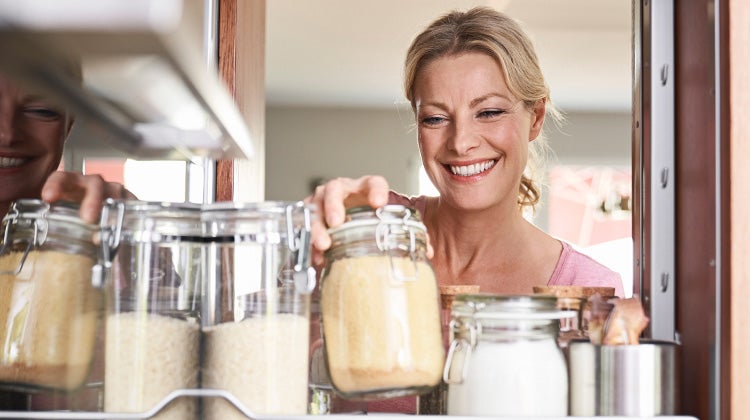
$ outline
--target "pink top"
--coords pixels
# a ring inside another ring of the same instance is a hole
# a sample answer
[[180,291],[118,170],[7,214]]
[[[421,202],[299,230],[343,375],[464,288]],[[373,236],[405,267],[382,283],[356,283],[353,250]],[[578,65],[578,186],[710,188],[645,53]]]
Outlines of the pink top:
[[[563,248],[556,266],[547,284],[552,285],[599,287],[615,287],[615,294],[619,297],[624,297],[624,289],[620,275],[588,256],[576,250],[568,243],[560,241]],[[368,412],[390,412],[415,414],[416,410],[416,399],[413,397],[376,401],[368,404]],[[427,197],[423,196],[409,198],[391,191],[389,200],[390,204],[400,204],[415,208],[424,218]]]
[[[619,274],[584,254],[576,250],[568,243],[560,241],[563,248],[556,266],[547,284],[552,285],[597,287],[614,287],[616,296],[624,297],[624,290],[621,278]],[[416,209],[423,219],[426,211],[427,196],[407,197],[391,191],[389,197],[389,203],[405,205]]]

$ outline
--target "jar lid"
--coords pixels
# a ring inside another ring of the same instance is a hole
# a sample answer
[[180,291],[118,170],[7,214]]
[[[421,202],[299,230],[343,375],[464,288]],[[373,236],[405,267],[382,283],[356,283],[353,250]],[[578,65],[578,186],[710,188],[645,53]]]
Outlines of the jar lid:
[[370,227],[383,224],[402,225],[426,232],[426,227],[421,221],[419,213],[415,209],[401,205],[389,204],[376,209],[366,206],[354,207],[346,210],[346,214],[345,221],[342,225],[328,230],[329,234],[334,235],[338,234],[342,232],[363,227]]
[[21,199],[13,202],[8,213],[3,218],[5,234],[3,242],[12,242],[11,229],[16,238],[33,236],[35,246],[43,245],[49,237],[73,240],[88,243],[93,241],[93,235],[98,230],[96,225],[84,222],[79,215],[79,204],[70,202],[62,201],[50,204],[37,199]]
[[380,251],[385,251],[398,249],[403,251],[414,252],[418,245],[426,246],[426,226],[421,222],[418,212],[414,209],[401,205],[390,204],[376,209],[365,206],[348,209],[345,222],[340,226],[328,230],[333,242],[331,249],[344,245],[374,243]]
[[560,311],[557,307],[557,297],[545,295],[504,295],[479,293],[481,294],[472,294],[456,295],[453,304],[453,316],[465,316],[480,319],[559,319],[571,316],[568,311]]
[[121,233],[122,237],[132,242],[158,242],[189,241],[201,241],[202,229],[200,221],[201,209],[201,204],[189,203],[157,202],[133,200],[108,200],[102,219],[102,225],[113,227],[114,231]]
[[[230,235],[233,241],[243,240],[266,243],[280,243],[287,234],[294,234],[294,227],[308,226],[314,218],[316,206],[312,204],[306,204],[302,202],[267,201],[252,203],[220,202],[203,205],[202,218],[206,235],[211,238],[217,238]],[[261,232],[273,232],[277,235],[255,235]],[[246,235],[246,237],[236,236],[234,235]]]

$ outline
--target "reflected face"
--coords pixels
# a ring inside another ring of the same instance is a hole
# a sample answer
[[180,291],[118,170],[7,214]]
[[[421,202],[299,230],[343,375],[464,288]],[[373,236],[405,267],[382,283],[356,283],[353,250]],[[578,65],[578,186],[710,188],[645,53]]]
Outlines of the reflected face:
[[58,166],[62,156],[65,138],[70,128],[70,123],[64,112],[39,97],[25,92],[5,76],[0,75],[0,187],[0,205],[21,198],[38,198],[45,180]]
[[530,111],[521,100],[515,98],[508,88],[499,64],[488,55],[473,52],[439,58],[425,66],[417,76],[414,91],[420,152],[427,173],[441,195],[450,205],[468,210],[480,210],[500,205],[516,208],[520,182],[528,157],[528,143],[539,135],[544,117],[544,103]]

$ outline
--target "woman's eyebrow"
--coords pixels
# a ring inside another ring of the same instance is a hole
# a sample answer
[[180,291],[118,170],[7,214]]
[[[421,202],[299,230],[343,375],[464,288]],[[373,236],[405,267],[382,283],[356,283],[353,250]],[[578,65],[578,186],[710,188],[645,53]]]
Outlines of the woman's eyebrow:
[[503,99],[512,102],[511,98],[503,94],[494,92],[493,92],[486,94],[474,99],[470,102],[471,107],[474,107],[488,99],[495,97]]

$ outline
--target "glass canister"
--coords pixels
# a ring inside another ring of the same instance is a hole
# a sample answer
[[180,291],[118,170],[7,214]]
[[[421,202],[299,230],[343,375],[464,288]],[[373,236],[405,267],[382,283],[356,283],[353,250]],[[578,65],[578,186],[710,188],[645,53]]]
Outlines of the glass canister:
[[559,319],[570,315],[556,308],[556,296],[511,296],[484,294],[456,296],[453,304],[451,325],[452,339],[444,370],[444,379],[448,386],[448,415],[459,416],[490,416],[494,417],[537,416],[566,416],[568,412],[568,377],[566,361],[557,341],[559,326]]
[[[102,214],[102,239],[108,260],[107,303],[108,309],[105,344],[104,411],[130,413],[147,411],[155,407],[173,391],[199,387],[200,327],[200,306],[202,289],[201,270],[204,253],[200,215],[201,205],[185,203],[170,203],[109,200]],[[161,410],[154,418],[161,420],[198,418],[198,403],[194,398],[178,398]]]
[[[303,415],[307,414],[310,311],[310,295],[315,285],[315,271],[310,265],[310,230],[315,208],[300,202],[263,202],[259,203],[217,203],[203,206],[203,224],[209,247],[205,269],[206,287],[203,315],[203,332],[202,387],[228,391],[246,408],[257,415]],[[204,399],[203,419],[246,419],[244,415],[224,398]]]
[[[460,294],[477,294],[480,290],[480,286],[476,285],[439,285],[441,309],[441,329],[444,348],[448,348],[450,344],[450,326],[452,305],[456,296]],[[447,397],[448,386],[445,382],[441,380],[438,386],[429,392],[418,397],[418,409],[417,414],[424,415],[443,415],[447,414]]]
[[400,205],[389,205],[376,209],[365,207],[350,209],[347,213],[347,221],[338,228],[330,230],[332,245],[326,254],[326,263],[321,282],[321,294],[323,337],[328,372],[335,391],[346,398],[368,400],[418,394],[428,391],[439,383],[444,357],[441,333],[439,302],[436,280],[433,270],[425,255],[427,243],[426,229],[415,211]]
[[98,265],[99,248],[94,241],[99,227],[84,222],[80,219],[78,205],[70,203],[47,204],[39,200],[20,200],[12,203],[10,210],[3,220],[3,236],[0,245],[0,363],[0,386],[7,389],[29,390],[50,389],[69,391],[82,387],[91,369],[103,300]]

